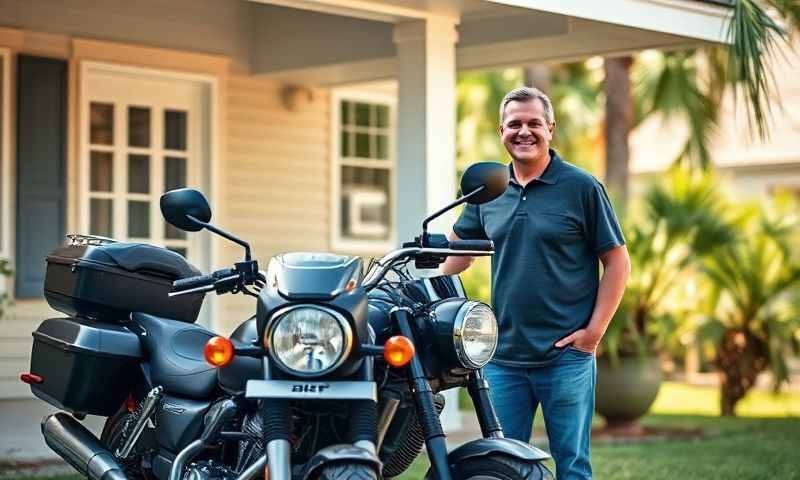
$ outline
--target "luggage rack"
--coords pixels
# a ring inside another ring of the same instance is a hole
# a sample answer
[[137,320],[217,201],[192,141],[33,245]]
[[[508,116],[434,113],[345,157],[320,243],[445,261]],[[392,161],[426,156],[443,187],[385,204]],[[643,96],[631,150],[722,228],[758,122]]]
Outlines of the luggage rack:
[[88,235],[72,233],[66,235],[69,241],[69,245],[103,245],[115,243],[118,243],[118,241],[112,238],[100,236],[92,235]]

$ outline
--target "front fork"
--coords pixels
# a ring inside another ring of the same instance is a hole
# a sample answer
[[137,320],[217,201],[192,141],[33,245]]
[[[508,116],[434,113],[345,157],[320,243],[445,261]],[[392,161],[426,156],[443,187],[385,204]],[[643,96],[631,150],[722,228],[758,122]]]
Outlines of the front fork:
[[[288,480],[292,478],[292,470],[291,457],[292,447],[290,442],[291,428],[291,415],[290,400],[270,398],[261,400],[261,404],[264,438],[266,449],[268,478],[280,480]],[[367,451],[373,456],[377,455],[376,443],[377,439],[377,406],[374,400],[354,400],[348,400],[350,411],[350,418],[348,436],[353,445]],[[368,382],[374,381],[373,358],[366,357],[360,373],[361,381]],[[265,379],[271,379],[269,361],[265,357],[264,361]]]
[[[417,414],[424,433],[426,446],[432,470],[438,480],[451,480],[446,439],[434,402],[434,393],[425,375],[422,363],[418,356],[414,354],[408,368]],[[480,369],[470,374],[467,387],[474,404],[482,433],[484,438],[503,438],[503,432],[499,422],[489,394],[489,385]],[[397,307],[391,311],[402,335],[415,343],[414,336],[409,320],[410,316],[408,308]]]
[[[451,480],[446,439],[434,402],[434,393],[425,375],[421,360],[417,355],[413,355],[408,366],[408,370],[418,418],[423,430],[427,450],[432,470],[438,480]],[[409,309],[401,307],[395,307],[391,313],[402,335],[415,344],[414,336],[409,321]]]

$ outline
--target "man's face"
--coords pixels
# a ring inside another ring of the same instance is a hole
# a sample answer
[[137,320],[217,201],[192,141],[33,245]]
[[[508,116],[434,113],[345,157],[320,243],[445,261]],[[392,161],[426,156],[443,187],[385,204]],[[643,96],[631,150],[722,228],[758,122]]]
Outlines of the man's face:
[[515,161],[526,163],[532,163],[547,157],[549,146],[554,130],[555,124],[546,122],[543,103],[536,98],[526,102],[512,101],[507,104],[504,111],[505,115],[500,130],[503,143],[508,152]]

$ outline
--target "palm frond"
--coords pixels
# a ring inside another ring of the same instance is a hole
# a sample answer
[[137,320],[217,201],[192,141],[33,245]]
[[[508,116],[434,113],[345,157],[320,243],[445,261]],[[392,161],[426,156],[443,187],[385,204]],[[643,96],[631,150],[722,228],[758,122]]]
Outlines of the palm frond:
[[744,96],[746,100],[744,103],[750,128],[755,129],[762,140],[768,138],[768,124],[771,111],[770,104],[775,82],[768,70],[768,62],[773,58],[778,42],[786,40],[786,33],[769,15],[756,0],[737,0],[734,4],[734,9],[727,35],[730,42],[727,81],[733,88],[734,97]]

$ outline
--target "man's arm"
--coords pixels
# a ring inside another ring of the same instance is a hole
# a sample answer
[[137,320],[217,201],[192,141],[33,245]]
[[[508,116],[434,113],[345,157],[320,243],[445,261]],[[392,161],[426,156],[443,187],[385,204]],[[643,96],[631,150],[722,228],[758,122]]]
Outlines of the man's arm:
[[[470,267],[474,260],[474,257],[454,256],[449,256],[441,266],[440,269],[443,275],[451,275],[458,274]],[[450,241],[461,240],[454,232],[451,232],[448,237]]]
[[588,352],[593,352],[599,343],[620,303],[630,272],[630,259],[626,248],[623,244],[604,253],[599,257],[604,267],[603,275],[600,281],[596,303],[589,323],[585,329],[580,329],[558,341],[555,346],[560,348],[570,344],[575,348]]

